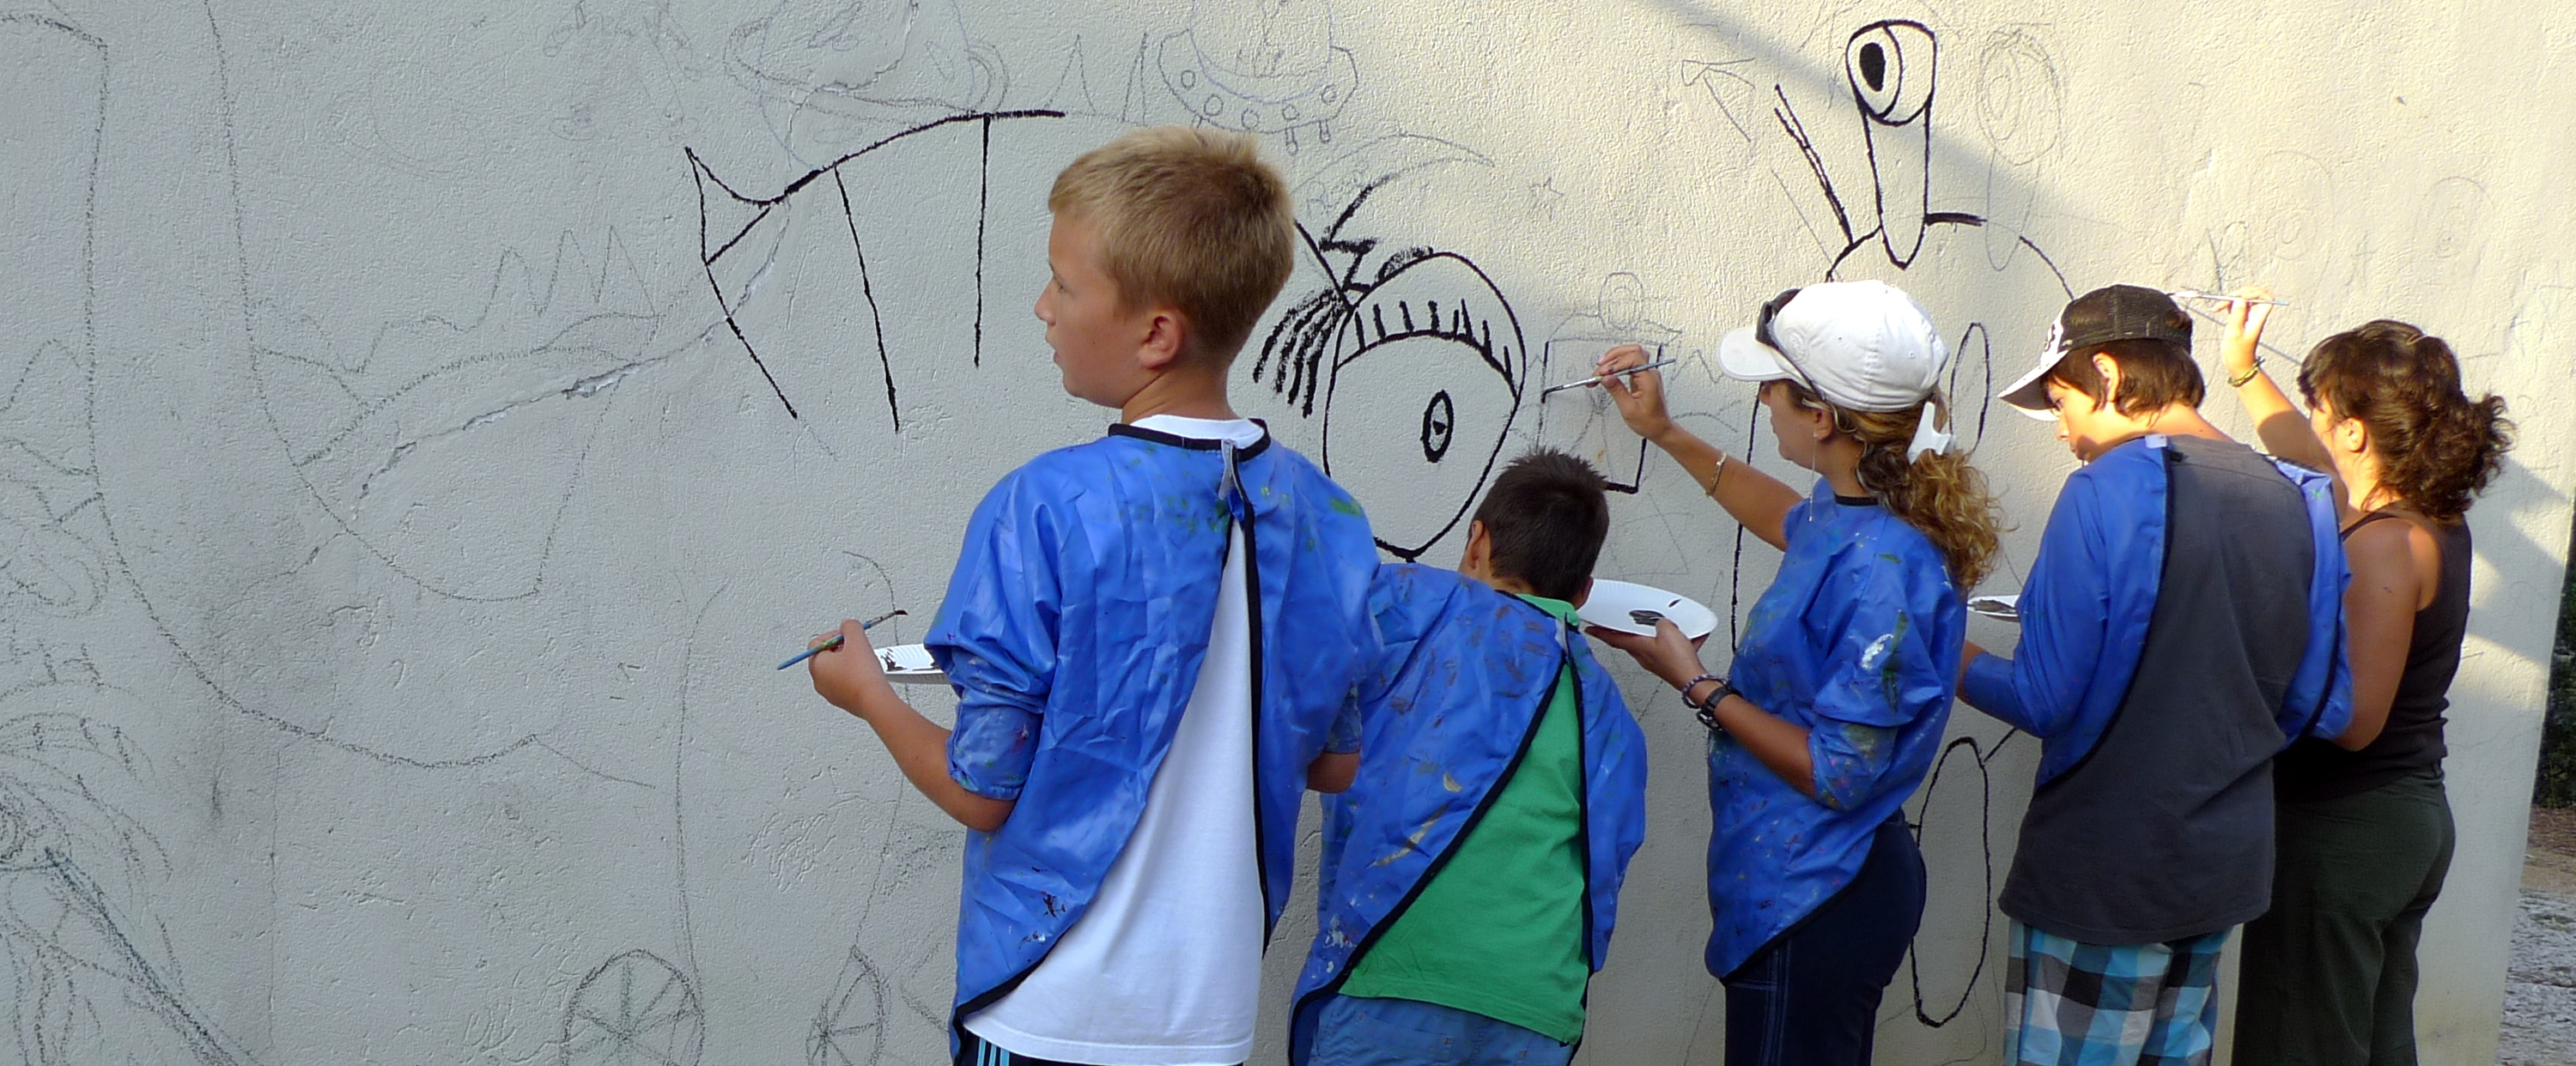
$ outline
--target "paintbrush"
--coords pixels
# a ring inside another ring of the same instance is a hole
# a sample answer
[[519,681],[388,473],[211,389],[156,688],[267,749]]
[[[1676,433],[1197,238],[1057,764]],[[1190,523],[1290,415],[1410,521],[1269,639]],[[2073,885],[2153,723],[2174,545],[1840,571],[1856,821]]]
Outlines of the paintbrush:
[[[1556,392],[1569,389],[1597,386],[1604,376],[1597,376],[1550,386],[1543,389],[1540,395],[1542,399]],[[1675,358],[1666,358],[1638,366],[1620,369],[1609,373],[1627,375],[1672,365],[1680,361]]]
[[2290,306],[2286,302],[2274,299],[2233,296],[2196,291],[2187,289],[2170,291],[2166,294],[2173,299],[2191,299],[2268,305],[2285,307]]
[[[836,649],[843,645],[844,639],[842,635],[836,633],[823,642],[779,664],[777,669],[784,670],[819,653]],[[894,617],[904,615],[908,612],[897,608],[860,624],[863,631],[870,629],[875,625]]]

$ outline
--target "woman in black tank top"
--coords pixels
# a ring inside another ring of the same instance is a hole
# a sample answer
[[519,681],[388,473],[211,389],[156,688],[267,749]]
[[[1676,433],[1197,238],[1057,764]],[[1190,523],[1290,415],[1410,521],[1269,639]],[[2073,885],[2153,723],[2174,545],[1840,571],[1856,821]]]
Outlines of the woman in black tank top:
[[2282,1062],[2411,1066],[2416,1061],[2412,1015],[2420,926],[2447,873],[2455,836],[2441,777],[2446,692],[2458,669],[2469,607],[2471,547],[2465,512],[2499,467],[2512,432],[2499,397],[2471,401],[2461,389],[2457,360],[2444,342],[2403,323],[2379,320],[2325,339],[2304,360],[2298,381],[2310,412],[2303,417],[2262,371],[2254,352],[2264,306],[2237,303],[2222,348],[2222,364],[2267,447],[2282,458],[2332,472],[2344,497],[2344,544],[2353,578],[2344,603],[2353,703],[2353,725],[2333,742],[2303,737],[2276,759],[2276,861],[2271,912],[2247,926],[2234,1061],[2244,1066]]

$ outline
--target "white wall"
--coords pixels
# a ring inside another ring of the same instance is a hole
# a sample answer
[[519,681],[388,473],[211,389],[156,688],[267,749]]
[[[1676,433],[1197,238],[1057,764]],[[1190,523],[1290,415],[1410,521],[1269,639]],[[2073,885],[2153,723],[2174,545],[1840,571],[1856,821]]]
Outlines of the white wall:
[[[2451,733],[2460,858],[2427,934],[2422,1020],[2433,1063],[2490,1062],[2550,629],[2571,521],[2567,349],[2576,332],[2563,196],[2576,181],[2576,22],[2547,5],[2213,4],[2135,15],[2060,3],[1258,3],[1029,5],[800,0],[755,4],[24,0],[0,10],[0,639],[0,1042],[28,1062],[930,1062],[940,1058],[960,832],[908,790],[869,736],[770,665],[828,620],[906,606],[891,637],[917,640],[981,487],[1034,451],[1090,437],[1110,416],[1062,396],[1028,307],[1043,276],[1044,186],[1070,156],[1133,125],[1206,117],[1267,132],[1319,243],[1275,313],[1282,350],[1239,361],[1238,402],[1358,490],[1387,539],[1445,564],[1491,457],[1539,438],[1583,447],[1630,481],[1604,570],[1730,605],[1759,591],[1774,563],[1582,395],[1536,400],[1608,342],[1641,338],[1684,358],[1676,404],[1713,439],[1745,441],[1752,393],[1708,372],[1714,340],[1779,288],[1836,274],[1897,280],[1963,342],[1958,392],[1973,399],[2023,367],[2067,292],[2116,281],[2208,288],[2267,282],[2294,303],[2272,333],[2285,361],[2331,330],[2386,314],[2453,339],[2473,384],[2508,395],[2523,432],[2505,477],[2477,511],[2476,615]],[[1989,888],[2007,861],[2036,746],[1962,710],[1956,750],[1920,806],[1934,886],[1918,963],[1889,993],[1882,1062],[1983,1061],[1996,1045],[2000,991]],[[1706,808],[1696,729],[1656,687],[1628,675],[1656,749],[1653,817],[1584,1056],[1592,1063],[1719,1061],[1722,1006],[1699,963]],[[1974,404],[1961,413],[2011,506],[2009,589],[2070,460],[2041,426]],[[1367,347],[1286,309],[1328,287],[1326,261],[1391,310],[1464,307],[1475,331]],[[1866,125],[1845,60],[1888,18],[1889,91],[1860,97],[1902,125]],[[1312,918],[1292,913],[1270,970],[1282,996]],[[1375,284],[1393,254],[1445,252]]]

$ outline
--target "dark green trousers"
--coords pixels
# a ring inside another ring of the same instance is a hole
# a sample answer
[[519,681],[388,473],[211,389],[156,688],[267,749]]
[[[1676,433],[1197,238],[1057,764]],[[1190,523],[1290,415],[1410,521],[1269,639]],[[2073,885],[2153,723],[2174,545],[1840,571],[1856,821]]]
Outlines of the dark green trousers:
[[2271,911],[2245,927],[2233,1060],[2239,1066],[2413,1066],[2417,1061],[2412,1010],[2418,976],[2416,953],[2423,917],[2439,894],[2453,854],[2455,830],[2439,772],[2428,770],[2355,795],[2330,800],[2280,803],[2276,810],[2276,866]]

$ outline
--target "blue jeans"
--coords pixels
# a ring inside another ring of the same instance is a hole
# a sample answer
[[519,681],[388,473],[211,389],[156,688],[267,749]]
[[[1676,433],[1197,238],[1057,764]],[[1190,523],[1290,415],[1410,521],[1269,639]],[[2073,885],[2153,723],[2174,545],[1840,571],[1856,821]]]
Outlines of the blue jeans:
[[1917,929],[1926,898],[1926,873],[1916,842],[1899,817],[1876,829],[1869,854],[1853,881],[1722,979],[1726,992],[1725,1038],[1727,1066],[1869,1066],[1879,1004]]
[[1466,1066],[1566,1066],[1574,1048],[1533,1031],[1475,1013],[1424,1002],[1392,998],[1335,996],[1321,1006],[1309,1066],[1416,1066],[1421,1063]]

